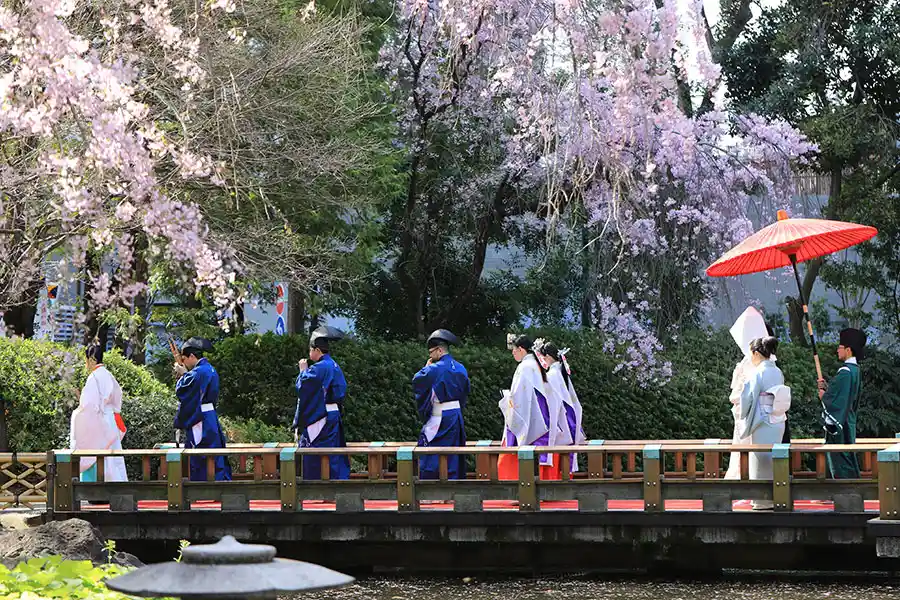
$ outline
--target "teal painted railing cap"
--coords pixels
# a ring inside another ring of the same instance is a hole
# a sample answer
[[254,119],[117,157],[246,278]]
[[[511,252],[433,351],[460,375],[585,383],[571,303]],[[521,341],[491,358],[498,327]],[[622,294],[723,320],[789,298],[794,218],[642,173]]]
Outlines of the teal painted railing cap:
[[66,463],[71,462],[72,455],[72,450],[59,450],[54,452],[55,457],[57,462]]
[[877,456],[878,462],[900,462],[900,444],[895,444],[885,449],[878,451]]
[[773,450],[772,454],[773,458],[778,459],[784,459],[789,458],[790,443],[779,443],[773,445]]
[[383,441],[374,441],[370,442],[370,447],[383,447],[387,444]]
[[282,448],[279,454],[280,461],[288,461],[295,460],[296,453],[295,455],[296,447],[285,447],[287,448]]
[[594,440],[590,440],[588,441],[588,445],[593,446],[600,446],[604,445],[605,441],[605,440],[601,439],[598,439]]
[[397,451],[397,460],[410,461],[412,460],[414,455],[415,447],[411,446],[407,446],[405,447],[399,447]]
[[648,444],[643,447],[642,455],[646,459],[659,459],[661,446],[660,444]]
[[166,454],[166,462],[180,462],[182,457],[183,450],[179,448],[179,449],[168,450]]
[[533,446],[520,446],[518,452],[518,457],[521,459],[534,459],[535,447]]
[[476,442],[476,446],[480,447],[487,446],[491,446],[493,442],[492,440],[479,440]]
[[263,444],[264,449],[265,448],[276,448],[280,445],[279,444],[278,442],[267,442]]

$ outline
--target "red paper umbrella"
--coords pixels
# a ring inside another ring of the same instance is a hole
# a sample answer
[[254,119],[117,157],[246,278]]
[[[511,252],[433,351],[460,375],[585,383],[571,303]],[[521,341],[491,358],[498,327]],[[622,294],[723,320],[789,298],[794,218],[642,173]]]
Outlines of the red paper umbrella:
[[877,234],[877,228],[845,222],[816,219],[789,219],[785,210],[779,210],[777,222],[766,227],[746,239],[719,258],[706,271],[707,275],[714,277],[733,276],[753,273],[785,267],[792,265],[810,338],[819,379],[822,375],[807,305],[804,297],[796,263],[835,253],[870,239]]

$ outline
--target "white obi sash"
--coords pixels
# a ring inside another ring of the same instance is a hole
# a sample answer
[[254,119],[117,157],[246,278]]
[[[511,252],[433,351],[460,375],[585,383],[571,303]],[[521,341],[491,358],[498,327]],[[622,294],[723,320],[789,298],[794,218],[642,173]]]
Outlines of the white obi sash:
[[[314,442],[325,426],[327,422],[327,416],[308,426],[306,430],[310,443]],[[339,412],[340,410],[339,405],[335,403],[326,403],[326,412]]]

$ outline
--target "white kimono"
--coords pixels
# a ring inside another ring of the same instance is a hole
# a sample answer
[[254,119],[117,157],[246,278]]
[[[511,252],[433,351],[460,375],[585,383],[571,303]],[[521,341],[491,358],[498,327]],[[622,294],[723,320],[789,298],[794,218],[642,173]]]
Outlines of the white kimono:
[[[88,377],[81,392],[78,408],[73,412],[71,420],[70,447],[74,450],[122,450],[121,442],[124,434],[119,430],[115,418],[115,413],[120,412],[122,404],[122,389],[109,371],[102,365],[98,365]],[[127,473],[123,457],[105,457],[104,462],[104,481],[127,481]],[[91,469],[96,461],[92,458],[82,458],[80,464],[81,473]]]
[[[731,335],[745,356],[734,368],[729,399],[731,403],[731,410],[734,420],[732,444],[750,444],[750,436],[743,437],[742,433],[746,425],[741,417],[740,404],[741,397],[745,384],[755,370],[751,360],[750,343],[755,339],[766,337],[767,331],[763,317],[754,307],[748,307],[736,321],[730,330]],[[730,455],[729,466],[724,479],[740,479],[740,453],[733,451]]]
[[[559,410],[556,419],[558,431],[555,436],[550,435],[550,446],[571,446],[576,442],[569,427],[568,417],[566,413],[566,405],[571,405],[571,400],[569,396],[569,389],[566,385],[566,381],[563,377],[560,362],[554,362],[547,371],[547,392],[554,398],[548,401],[551,407],[555,404],[559,404]],[[577,457],[573,454],[572,472],[578,471],[576,463]],[[578,414],[582,413],[579,406]]]
[[[505,425],[504,439],[507,445],[535,445],[544,446],[551,445],[559,434],[559,417],[561,406],[561,400],[556,394],[549,394],[541,375],[540,368],[533,354],[528,354],[520,362],[515,372],[510,390],[504,390],[502,398],[499,403],[500,410],[504,417]],[[546,399],[548,413],[546,419],[538,398],[538,392]],[[552,455],[541,455],[541,465],[552,466]],[[511,440],[510,435],[516,439]]]
[[[562,372],[563,366],[560,362],[555,362],[548,371],[548,382],[556,394],[560,395],[562,402],[560,421],[561,434],[559,443],[566,445],[584,445],[586,441],[582,426],[582,408],[570,379],[567,386]],[[571,471],[574,472],[578,471],[577,454],[572,454]]]
[[[790,407],[791,399],[791,389],[784,385],[784,375],[771,359],[761,362],[753,372],[749,373],[739,403],[744,428],[741,434],[751,438],[751,443],[767,445],[781,443],[784,431],[787,411]],[[750,480],[771,480],[773,476],[773,461],[771,452],[750,452]]]

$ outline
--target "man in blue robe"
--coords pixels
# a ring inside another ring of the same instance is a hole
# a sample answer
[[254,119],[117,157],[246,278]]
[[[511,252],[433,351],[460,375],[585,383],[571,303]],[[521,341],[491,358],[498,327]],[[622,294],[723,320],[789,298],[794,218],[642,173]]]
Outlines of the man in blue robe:
[[[429,356],[428,362],[413,378],[412,383],[419,416],[424,424],[418,442],[418,446],[429,447],[439,446],[450,447],[463,447],[466,443],[466,438],[462,411],[465,407],[470,389],[470,382],[465,368],[451,356],[449,345],[459,344],[458,338],[446,329],[438,329],[427,340]],[[439,455],[420,456],[419,463],[419,479],[439,479]],[[450,455],[447,461],[449,479],[466,479],[466,457],[462,455]]]
[[[191,337],[181,349],[182,362],[174,367],[180,376],[176,384],[176,394],[179,401],[179,406],[174,421],[176,432],[185,431],[184,448],[226,448],[226,439],[217,417],[216,409],[219,392],[219,376],[207,359],[203,357],[203,352],[212,348],[209,341],[201,338]],[[195,481],[207,481],[207,464],[205,456],[190,456],[190,480]],[[218,455],[215,459],[215,480],[220,481],[232,480],[231,468],[226,457]]]
[[[305,358],[299,364],[301,372],[296,380],[297,402],[292,428],[299,437],[298,444],[299,448],[337,448],[346,446],[341,411],[347,388],[345,377],[340,367],[329,354],[329,342],[338,338],[341,334],[332,328],[322,327],[314,331],[310,340],[309,359],[315,363],[310,366]],[[331,455],[329,459],[329,480],[349,480],[350,470],[349,455]],[[306,480],[322,479],[321,456],[305,455],[302,461],[302,477]]]

